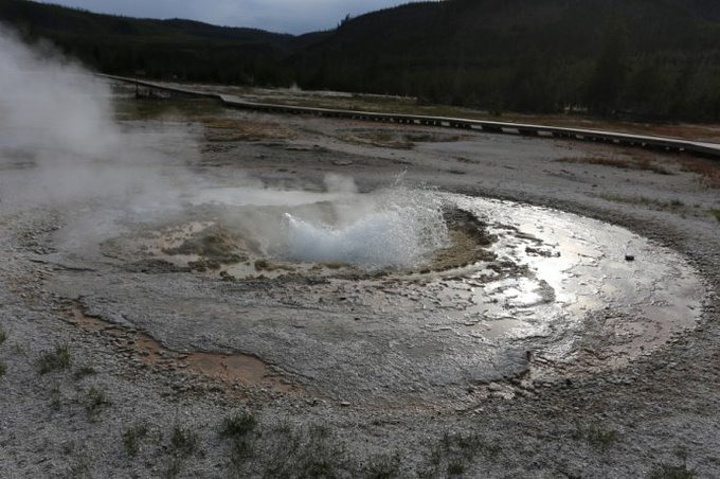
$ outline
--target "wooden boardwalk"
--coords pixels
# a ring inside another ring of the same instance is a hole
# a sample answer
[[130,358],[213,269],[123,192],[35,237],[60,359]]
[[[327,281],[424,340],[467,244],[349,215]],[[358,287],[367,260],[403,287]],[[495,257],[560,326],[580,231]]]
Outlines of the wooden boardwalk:
[[272,113],[319,116],[376,122],[430,126],[479,131],[498,134],[509,134],[545,138],[560,138],[581,141],[598,142],[670,152],[682,152],[704,157],[720,158],[720,144],[701,142],[670,138],[620,133],[609,131],[560,127],[532,124],[525,124],[445,117],[370,112],[250,102],[234,96],[200,91],[130,78],[107,75],[97,75],[101,77],[134,84],[140,87],[171,93],[219,100],[227,107]]

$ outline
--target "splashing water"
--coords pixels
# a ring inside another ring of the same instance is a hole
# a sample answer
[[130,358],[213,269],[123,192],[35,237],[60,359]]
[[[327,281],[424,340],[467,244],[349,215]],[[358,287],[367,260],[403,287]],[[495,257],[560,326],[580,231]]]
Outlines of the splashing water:
[[369,269],[376,269],[388,267],[415,267],[428,260],[430,255],[438,249],[447,246],[449,241],[447,227],[443,218],[441,202],[436,196],[422,192],[413,193],[406,190],[401,193],[396,191],[373,199],[378,206],[363,216],[345,224],[331,225],[324,223],[317,224],[286,213],[288,237],[284,256],[288,259],[305,262],[346,263]]

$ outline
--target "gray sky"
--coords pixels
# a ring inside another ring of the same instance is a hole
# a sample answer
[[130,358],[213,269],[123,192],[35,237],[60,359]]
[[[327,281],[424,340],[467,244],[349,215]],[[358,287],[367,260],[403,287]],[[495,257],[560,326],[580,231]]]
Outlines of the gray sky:
[[97,13],[108,13],[136,17],[159,18],[180,18],[197,20],[217,25],[258,28],[275,32],[297,34],[333,28],[349,13],[353,16],[417,0],[40,0],[44,3],[51,3],[85,9]]

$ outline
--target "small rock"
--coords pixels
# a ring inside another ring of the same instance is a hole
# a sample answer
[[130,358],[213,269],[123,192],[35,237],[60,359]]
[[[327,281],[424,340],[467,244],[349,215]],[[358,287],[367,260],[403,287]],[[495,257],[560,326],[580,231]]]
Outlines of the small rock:
[[499,391],[495,392],[491,392],[489,395],[490,398],[509,400],[510,400],[514,399],[515,395],[513,392],[502,392]]
[[625,256],[625,260],[629,262],[633,261],[635,260],[635,256],[631,254],[626,254]]
[[351,405],[350,402],[344,401],[340,403],[340,406],[345,407],[349,407]]

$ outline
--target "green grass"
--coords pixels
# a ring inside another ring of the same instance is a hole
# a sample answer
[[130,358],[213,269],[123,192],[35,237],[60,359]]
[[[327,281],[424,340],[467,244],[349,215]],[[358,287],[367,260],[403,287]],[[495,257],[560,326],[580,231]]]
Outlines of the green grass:
[[717,220],[720,221],[720,209],[711,209],[707,212],[712,216]]
[[0,327],[0,345],[1,345],[7,340],[8,336],[7,332],[5,330],[1,325]]
[[68,344],[57,344],[54,350],[43,352],[37,362],[37,367],[39,374],[45,374],[59,370],[64,370],[70,368],[72,362],[72,358]]

